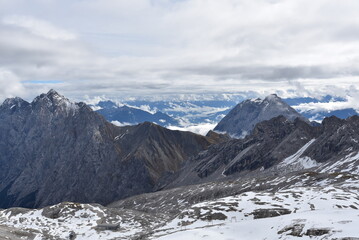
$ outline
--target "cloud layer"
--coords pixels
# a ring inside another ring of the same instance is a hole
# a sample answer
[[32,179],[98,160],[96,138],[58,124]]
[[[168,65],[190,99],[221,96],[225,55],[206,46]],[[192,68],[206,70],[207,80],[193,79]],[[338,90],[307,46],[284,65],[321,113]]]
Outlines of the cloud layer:
[[0,68],[0,99],[4,99],[9,97],[13,97],[25,95],[25,91],[24,87],[19,80],[13,73],[6,70]]
[[0,64],[2,71],[12,75],[6,79],[6,90],[2,90],[0,97],[21,94],[21,87],[25,88],[27,93],[35,95],[54,87],[69,97],[80,99],[85,95],[130,96],[245,92],[250,90],[262,95],[274,92],[285,95],[304,95],[321,94],[330,91],[338,95],[358,93],[349,89],[359,83],[359,21],[357,16],[358,0],[337,1],[331,0],[295,0],[291,1],[279,0],[134,0],[130,1],[120,0],[57,1],[53,0],[6,0],[0,2]]

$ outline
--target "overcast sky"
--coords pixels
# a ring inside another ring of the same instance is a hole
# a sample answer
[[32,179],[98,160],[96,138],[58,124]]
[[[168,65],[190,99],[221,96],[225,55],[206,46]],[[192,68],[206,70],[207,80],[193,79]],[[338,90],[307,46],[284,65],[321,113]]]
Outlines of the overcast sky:
[[176,94],[198,94],[254,91],[261,95],[276,92],[282,95],[336,94],[342,96],[347,94],[356,95],[359,81],[359,0],[167,0],[0,0],[0,99],[16,95],[25,98],[31,98],[52,88],[71,98],[80,99],[86,96],[156,96]]

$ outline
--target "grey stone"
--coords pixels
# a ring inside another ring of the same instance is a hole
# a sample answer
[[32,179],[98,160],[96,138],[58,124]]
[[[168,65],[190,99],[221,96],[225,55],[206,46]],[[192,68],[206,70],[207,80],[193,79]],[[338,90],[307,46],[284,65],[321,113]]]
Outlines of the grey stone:
[[310,236],[321,236],[329,233],[330,231],[330,229],[326,228],[310,228],[312,229],[308,229],[305,234],[305,235]]
[[279,216],[289,214],[292,212],[291,210],[283,208],[275,208],[271,209],[256,209],[250,214],[253,214],[254,218],[255,219],[266,218]]

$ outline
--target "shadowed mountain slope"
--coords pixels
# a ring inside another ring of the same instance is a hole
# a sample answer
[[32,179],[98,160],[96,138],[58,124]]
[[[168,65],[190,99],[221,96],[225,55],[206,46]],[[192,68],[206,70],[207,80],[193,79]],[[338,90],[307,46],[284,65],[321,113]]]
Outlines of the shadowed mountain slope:
[[19,98],[7,99],[0,107],[0,180],[0,207],[4,208],[12,206],[35,207],[53,204],[63,201],[94,202],[105,204],[115,200],[141,193],[152,191],[158,179],[167,172],[173,172],[178,170],[181,163],[191,156],[208,147],[215,140],[187,132],[172,131],[148,122],[142,124],[122,128],[112,125],[101,116],[84,103],[73,103],[53,90],[46,94],[42,94],[29,103]]
[[[359,150],[359,116],[353,116],[345,120],[335,117],[325,118],[322,125],[317,126],[313,126],[298,118],[291,122],[281,115],[272,119],[258,123],[253,130],[251,134],[242,139],[234,139],[224,142],[212,145],[209,149],[201,152],[195,157],[186,162],[182,170],[175,174],[169,182],[167,188],[184,185],[229,179],[234,179],[245,176],[268,175],[280,175],[288,172],[311,168],[323,165],[337,165],[336,161],[348,159],[353,161]],[[357,163],[353,163],[355,167]]]

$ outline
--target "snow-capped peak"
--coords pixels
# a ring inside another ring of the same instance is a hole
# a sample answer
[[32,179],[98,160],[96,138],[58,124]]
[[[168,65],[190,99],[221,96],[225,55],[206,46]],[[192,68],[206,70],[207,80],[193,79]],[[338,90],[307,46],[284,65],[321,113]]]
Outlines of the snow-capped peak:
[[278,94],[271,94],[267,96],[267,98],[266,96],[264,100],[268,101],[269,102],[277,101],[281,101],[281,98],[276,95]]
[[9,98],[5,99],[5,100],[2,105],[3,106],[13,107],[14,106],[20,107],[22,104],[26,102],[26,101],[21,98],[17,97],[13,97],[15,98]]
[[267,96],[263,99],[259,98],[256,98],[248,99],[247,102],[251,102],[260,104],[264,102],[281,102],[281,98],[276,95],[278,94],[271,94]]
[[32,105],[40,104],[43,105],[47,106],[48,108],[55,109],[55,111],[62,110],[68,113],[72,112],[73,113],[79,108],[78,104],[72,102],[67,98],[60,94],[56,91],[52,89],[45,94],[42,94],[34,99],[32,103]]
[[248,100],[251,102],[257,103],[261,103],[264,101],[262,99],[258,98],[253,98]]

